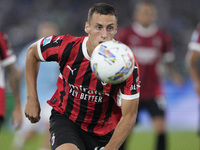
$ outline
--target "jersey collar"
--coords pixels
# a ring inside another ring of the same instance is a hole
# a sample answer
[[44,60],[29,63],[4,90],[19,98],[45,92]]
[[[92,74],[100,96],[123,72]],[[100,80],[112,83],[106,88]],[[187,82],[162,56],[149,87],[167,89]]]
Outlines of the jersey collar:
[[145,37],[149,37],[153,35],[157,32],[158,28],[157,25],[153,24],[146,28],[145,28],[140,24],[138,22],[134,22],[132,25],[132,29],[139,35]]
[[85,58],[89,60],[91,59],[91,58],[88,53],[87,50],[86,44],[88,40],[88,37],[85,37],[83,41],[82,47],[82,51]]

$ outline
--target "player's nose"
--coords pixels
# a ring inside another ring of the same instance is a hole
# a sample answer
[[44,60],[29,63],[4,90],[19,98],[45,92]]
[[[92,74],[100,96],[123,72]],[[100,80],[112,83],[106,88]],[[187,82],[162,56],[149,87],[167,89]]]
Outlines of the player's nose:
[[101,33],[101,37],[104,39],[106,39],[108,36],[107,30],[106,29],[102,29]]

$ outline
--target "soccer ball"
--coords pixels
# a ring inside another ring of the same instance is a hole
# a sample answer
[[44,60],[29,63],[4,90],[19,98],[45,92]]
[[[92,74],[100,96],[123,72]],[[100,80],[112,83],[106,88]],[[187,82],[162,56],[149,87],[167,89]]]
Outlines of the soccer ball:
[[93,72],[96,76],[99,79],[104,82],[112,84],[116,84],[120,83],[124,81],[132,74],[134,67],[134,57],[132,52],[129,47],[122,43],[117,41],[111,40],[113,41],[107,41],[100,44],[95,48],[92,54],[91,59],[91,68]]

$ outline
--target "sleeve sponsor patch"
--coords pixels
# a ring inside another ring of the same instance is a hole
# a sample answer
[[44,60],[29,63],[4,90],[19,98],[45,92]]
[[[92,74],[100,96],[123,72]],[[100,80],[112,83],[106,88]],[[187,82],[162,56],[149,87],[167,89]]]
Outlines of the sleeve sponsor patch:
[[50,43],[52,38],[52,36],[44,38],[43,43],[42,47],[43,46],[44,46]]

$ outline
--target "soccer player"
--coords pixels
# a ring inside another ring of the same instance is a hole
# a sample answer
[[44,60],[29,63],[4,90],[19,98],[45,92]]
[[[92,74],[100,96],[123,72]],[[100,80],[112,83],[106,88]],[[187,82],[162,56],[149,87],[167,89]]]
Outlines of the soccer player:
[[7,74],[7,78],[9,82],[12,92],[14,100],[14,109],[12,113],[12,122],[13,124],[16,128],[17,130],[21,125],[22,121],[22,117],[20,101],[19,88],[19,83],[20,73],[17,69],[15,65],[16,57],[14,54],[10,44],[8,41],[8,36],[4,32],[0,31],[0,127],[1,129],[4,120],[6,108],[6,103],[5,84],[5,71]]
[[133,14],[134,22],[130,25],[126,27],[122,27],[117,34],[116,39],[124,43],[130,47],[137,58],[140,71],[141,87],[141,92],[138,113],[143,109],[146,108],[151,115],[156,134],[157,134],[157,143],[156,150],[166,150],[166,137],[165,114],[165,105],[166,103],[163,95],[160,75],[158,71],[160,62],[164,62],[168,68],[171,76],[176,82],[180,84],[182,80],[181,76],[176,72],[173,66],[174,57],[174,53],[172,52],[170,36],[159,28],[155,23],[156,17],[156,9],[155,5],[151,2],[144,1],[137,3]]
[[[42,109],[41,114],[41,120],[36,124],[31,124],[28,119],[25,118],[25,114],[23,121],[22,126],[16,133],[14,139],[13,149],[16,150],[22,150],[25,145],[26,141],[30,140],[35,137],[36,133],[39,133],[43,135],[42,143],[41,146],[39,146],[41,150],[46,150],[50,149],[49,138],[50,138],[49,127],[49,119],[51,112],[51,106],[49,106],[46,102],[47,99],[51,98],[51,95],[55,92],[56,88],[56,81],[59,74],[59,67],[57,63],[55,62],[50,62],[48,63],[41,63],[40,65],[40,69],[37,81],[38,89],[38,94],[40,98],[40,104]],[[23,110],[21,111],[24,111],[26,100],[26,91],[25,70],[25,65],[27,49],[34,42],[31,42],[24,46],[24,47],[21,51],[18,56],[17,64],[23,74],[21,78],[20,90]],[[37,40],[51,35],[58,35],[59,31],[57,24],[53,22],[49,21],[43,21],[38,24],[37,29],[36,35]]]
[[[194,87],[199,97],[199,103],[200,101],[200,76],[199,71],[200,65],[199,67],[200,55],[200,23],[195,30],[194,30],[192,34],[191,39],[188,46],[188,51],[186,57],[186,63],[189,74],[190,75],[193,82]],[[199,137],[200,135],[200,124],[199,122],[198,131]],[[200,119],[199,120],[200,122]]]
[[[60,69],[60,74],[57,81],[57,89],[53,96],[48,102],[53,107],[50,119],[51,148],[58,150],[64,149],[73,150],[95,150],[99,149],[110,150],[115,150],[119,149],[121,145],[130,133],[135,123],[136,119],[139,100],[139,96],[140,82],[138,68],[136,62],[133,73],[127,80],[120,84],[113,85],[102,83],[92,72],[90,65],[90,57],[95,47],[99,44],[106,41],[113,40],[114,35],[117,33],[117,15],[115,9],[110,5],[103,3],[94,4],[89,10],[87,22],[85,24],[85,30],[88,36],[76,37],[70,35],[52,36],[47,37],[40,40],[30,46],[27,52],[26,65],[27,100],[25,110],[25,114],[32,123],[37,123],[40,119],[40,108],[39,99],[37,95],[37,91],[36,82],[40,61],[55,61],[59,63]],[[121,106],[117,106],[117,95],[120,89],[121,93]]]

